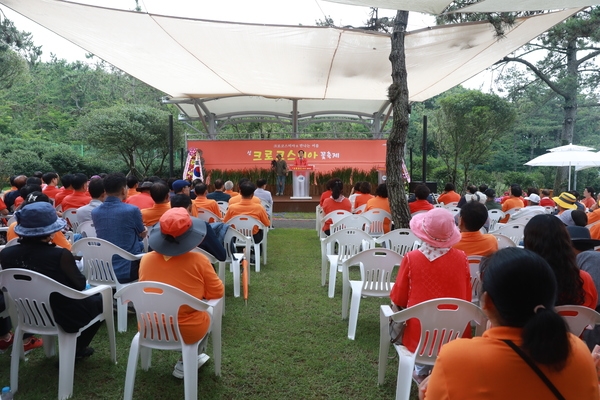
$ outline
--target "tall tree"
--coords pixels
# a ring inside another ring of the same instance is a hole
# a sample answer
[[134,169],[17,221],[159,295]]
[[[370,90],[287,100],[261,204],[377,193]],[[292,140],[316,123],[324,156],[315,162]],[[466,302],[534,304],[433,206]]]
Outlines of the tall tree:
[[436,113],[437,131],[435,135],[437,148],[440,156],[447,166],[449,181],[456,185],[462,171],[462,184],[466,185],[469,180],[469,174],[474,166],[484,164],[490,157],[493,145],[501,136],[505,132],[512,127],[515,120],[515,112],[511,104],[498,96],[472,90],[466,92],[444,97],[439,100],[440,110]]

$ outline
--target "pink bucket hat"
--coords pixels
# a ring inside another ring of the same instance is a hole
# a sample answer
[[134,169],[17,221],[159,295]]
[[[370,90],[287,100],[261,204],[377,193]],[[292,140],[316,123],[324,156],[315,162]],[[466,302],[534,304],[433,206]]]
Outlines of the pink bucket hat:
[[461,241],[461,234],[455,223],[454,218],[451,212],[443,208],[435,208],[424,213],[420,213],[413,216],[410,222],[410,228],[417,237],[431,246],[439,248],[448,248]]

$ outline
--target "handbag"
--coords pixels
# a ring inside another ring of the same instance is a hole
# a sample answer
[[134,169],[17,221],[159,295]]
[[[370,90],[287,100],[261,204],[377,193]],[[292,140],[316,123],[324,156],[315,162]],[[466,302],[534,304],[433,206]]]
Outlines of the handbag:
[[[406,322],[404,321],[399,322],[395,321],[390,316],[389,321],[389,325],[390,343],[397,345],[402,345],[402,340],[403,334],[406,327]],[[393,304],[391,305],[392,311],[397,312],[403,309]]]

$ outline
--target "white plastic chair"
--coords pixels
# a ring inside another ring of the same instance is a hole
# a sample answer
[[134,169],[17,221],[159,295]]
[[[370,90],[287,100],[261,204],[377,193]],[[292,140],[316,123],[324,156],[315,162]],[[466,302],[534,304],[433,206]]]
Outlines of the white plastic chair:
[[197,208],[197,214],[198,214],[197,218],[209,223],[218,222],[222,222],[222,217],[220,216],[215,215],[214,213],[209,210],[202,208]]
[[516,245],[520,245],[519,244],[523,239],[525,224],[517,223],[511,223],[513,224],[508,224],[501,226],[492,233],[497,234],[503,235],[510,238]]
[[[240,297],[240,274],[241,276],[240,264],[245,255],[249,258],[250,252],[250,248],[251,242],[247,240],[246,236],[236,230],[231,226],[227,231],[224,238],[224,247],[226,250],[227,257],[225,261],[219,261],[218,274],[224,285],[225,285],[225,274],[226,264],[230,263],[230,269],[233,274],[233,279],[234,297]],[[244,253],[232,253],[231,250],[230,245],[233,238],[235,238],[238,245],[241,244],[245,246],[245,250]]]
[[[234,227],[239,232],[243,234],[250,241],[254,248],[255,260],[255,271],[260,273],[260,262],[262,256],[263,265],[266,265],[267,261],[267,247],[268,227],[264,226],[260,221],[250,216],[242,215],[238,215],[238,216],[231,218],[227,223]],[[259,243],[255,243],[253,237],[253,230],[256,225],[263,230],[263,240]],[[250,263],[250,254],[247,254],[247,259]],[[261,252],[261,244],[264,251],[265,252]]]
[[512,239],[505,235],[495,232],[491,234],[498,240],[498,250],[508,247],[515,247],[517,246],[515,242]]
[[327,264],[329,263],[329,276],[328,297],[334,298],[336,277],[337,272],[342,272],[341,266],[342,262],[366,249],[374,248],[375,244],[374,239],[367,233],[361,230],[351,229],[345,229],[337,232],[324,239],[321,240],[321,256],[322,260],[321,269],[321,280],[322,286],[325,286],[326,280]]
[[96,237],[96,232],[95,227],[93,223],[93,221],[89,220],[78,225],[77,232],[81,234],[84,238]]
[[320,229],[322,225],[321,223],[322,219],[325,215],[322,207],[318,204],[317,203],[315,210],[315,229],[319,235],[320,237]]
[[[74,243],[71,250],[75,254],[81,253],[88,282],[91,286],[108,285],[118,291],[131,283],[120,283],[117,279],[113,269],[112,260],[113,255],[119,256],[127,260],[132,261],[139,260],[144,254],[134,255],[105,240],[93,237],[91,238],[83,238]],[[118,332],[127,332],[127,305],[117,304],[117,324]]]
[[335,210],[327,214],[321,219],[319,231],[320,238],[322,239],[326,237],[326,235],[323,230],[323,229],[325,222],[331,219],[332,222],[331,222],[330,226],[334,224],[343,218],[349,215],[353,214],[345,210]]
[[421,333],[419,345],[413,354],[401,345],[394,345],[399,361],[396,389],[396,400],[409,400],[414,362],[426,365],[433,365],[442,346],[452,340],[461,337],[466,329],[471,329],[470,322],[474,321],[477,325],[476,335],[480,335],[485,327],[486,317],[478,306],[463,300],[451,298],[442,298],[424,302],[395,313],[391,309],[389,305],[382,305],[380,312],[380,341],[378,379],[378,385],[384,383],[387,366],[390,343],[389,326],[389,316],[395,321],[399,322],[414,318],[418,319],[421,325]]
[[481,289],[480,270],[480,263],[484,257],[480,256],[467,256],[470,272],[472,292],[472,303],[479,305],[479,293]]
[[345,229],[355,229],[362,230],[369,233],[371,224],[370,220],[361,215],[352,214],[347,216],[346,216],[330,226],[330,233],[334,233],[340,230]]
[[387,233],[380,237],[375,239],[375,243],[380,244],[385,248],[391,249],[401,255],[403,255],[419,247],[421,243],[419,239],[410,229],[403,228],[401,229],[396,229]]
[[[209,301],[202,301],[173,286],[157,282],[146,281],[134,283],[121,289],[115,294],[115,298],[126,307],[128,302],[133,302],[136,310],[139,330],[132,340],[129,355],[125,381],[124,400],[132,400],[138,359],[141,353],[141,361],[142,369],[148,370],[151,365],[152,349],[181,351],[183,362],[185,400],[196,400],[198,388],[198,346],[202,339],[192,344],[186,344],[182,341],[178,323],[178,313],[181,306],[186,305],[200,311],[208,312],[211,317],[211,325],[208,331],[212,333],[213,357],[215,364],[215,375],[220,376],[221,368],[221,326],[222,306],[221,299]],[[166,325],[163,321],[170,321]]]
[[453,216],[455,216],[460,214],[461,208],[454,206],[453,206],[446,207],[446,209],[451,212]]
[[353,209],[352,213],[355,214],[360,214],[364,212],[366,208],[366,204],[364,204],[360,206],[354,209]]
[[519,222],[523,221],[526,216],[528,221],[531,218],[536,215],[545,214],[547,210],[543,207],[539,206],[529,206],[520,209],[519,211],[512,214],[509,221],[511,222],[515,221],[519,221]]
[[70,208],[62,212],[63,213],[63,217],[68,223],[68,224],[74,232],[75,231],[77,230],[78,222],[76,212],[77,214],[77,209],[75,208]]
[[361,215],[368,219],[371,223],[369,234],[373,237],[377,238],[385,234],[384,229],[385,220],[388,219],[391,224],[392,218],[390,213],[382,209],[375,208],[364,212]]
[[[72,396],[74,375],[76,344],[77,338],[82,331],[99,321],[106,321],[111,359],[116,365],[116,343],[112,310],[112,290],[109,286],[103,285],[81,292],[63,285],[42,274],[24,269],[7,269],[0,272],[0,284],[9,293],[7,297],[16,311],[17,319],[12,321],[16,326],[14,334],[14,342],[11,355],[10,386],[13,393],[18,391],[18,383],[19,363],[21,359],[25,359],[23,348],[23,332],[41,335],[44,341],[44,350],[47,357],[54,355],[56,351],[56,344],[53,336],[58,336],[59,360],[59,380],[58,399],[66,399]],[[66,297],[77,300],[87,298],[98,293],[102,294],[103,312],[94,318],[76,333],[67,333],[57,324],[50,303],[50,297],[52,293],[58,293]]]
[[505,213],[505,217],[508,216],[510,217],[507,219],[511,220],[510,219],[514,214],[518,213],[521,209],[522,208],[514,208],[507,210]]
[[450,203],[443,205],[447,208],[453,208],[457,206],[458,204],[458,202],[450,202]]
[[563,305],[555,307],[556,312],[564,318],[569,328],[570,332],[579,337],[586,329],[593,329],[594,325],[600,324],[600,314],[594,310],[584,306],[576,305]]
[[490,224],[488,232],[493,232],[497,227],[498,222],[505,216],[504,212],[498,209],[490,209],[492,210],[488,210],[488,215],[490,222]]
[[273,210],[272,208],[272,204],[266,201],[261,199],[261,204],[267,213],[269,220],[271,223],[269,227],[272,225],[272,214]]
[[[355,336],[361,297],[389,297],[393,286],[392,275],[395,266],[399,266],[404,257],[390,249],[377,248],[365,250],[346,260],[342,264],[343,285],[342,302],[342,319],[349,319],[348,338],[354,340]],[[360,269],[361,280],[350,280],[350,267],[359,265]],[[350,291],[352,295],[350,302]],[[348,316],[348,309],[350,312]]]
[[221,218],[223,218],[227,212],[229,204],[228,202],[224,201],[217,201],[217,203],[222,214]]

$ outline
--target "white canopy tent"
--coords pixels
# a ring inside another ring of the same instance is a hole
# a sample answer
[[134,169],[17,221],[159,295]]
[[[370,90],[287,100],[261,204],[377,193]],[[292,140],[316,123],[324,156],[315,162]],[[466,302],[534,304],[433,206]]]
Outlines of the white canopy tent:
[[[162,0],[144,0],[147,12],[124,11],[57,0],[0,0],[2,4],[47,28],[137,78],[169,95],[170,101],[178,105],[183,113],[182,119],[202,121],[211,138],[215,137],[219,125],[233,118],[270,115],[294,125],[294,133],[302,122],[318,116],[340,116],[367,121],[376,138],[389,111],[386,89],[391,85],[390,35],[359,30],[320,27],[264,25],[210,21],[152,14],[153,6]],[[410,101],[423,101],[457,85],[478,73],[577,11],[570,9],[558,12],[520,19],[499,40],[490,24],[482,23],[439,26],[408,33],[405,43]],[[418,0],[413,3],[432,3]]]

